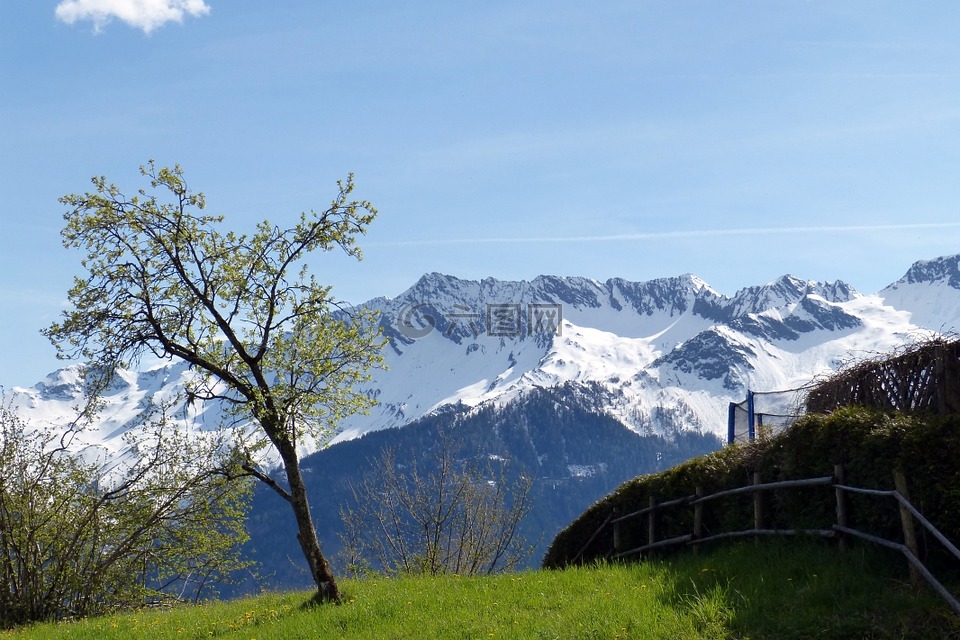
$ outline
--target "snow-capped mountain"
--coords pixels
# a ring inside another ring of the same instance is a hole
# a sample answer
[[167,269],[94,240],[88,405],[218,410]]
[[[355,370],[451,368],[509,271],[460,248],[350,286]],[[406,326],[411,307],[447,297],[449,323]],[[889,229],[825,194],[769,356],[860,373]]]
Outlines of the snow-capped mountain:
[[[801,387],[849,360],[881,354],[932,332],[947,333],[960,328],[960,255],[916,263],[901,279],[877,293],[864,296],[843,282],[813,282],[786,275],[768,284],[747,287],[728,298],[692,274],[637,283],[614,277],[604,282],[578,277],[540,276],[530,281],[466,280],[437,273],[427,274],[396,298],[378,298],[363,304],[379,312],[382,330],[389,340],[385,350],[387,369],[377,372],[367,391],[380,402],[368,415],[354,416],[344,423],[336,441],[349,440],[371,431],[401,426],[453,406],[465,409],[507,405],[540,388],[579,389],[597,409],[641,434],[669,434],[685,429],[725,434],[728,402],[742,400],[748,388],[763,391]],[[121,434],[134,427],[144,406],[174,396],[190,373],[181,362],[156,362],[122,374],[107,394],[102,420],[78,441],[90,457],[107,457],[122,449]],[[61,425],[70,419],[81,397],[80,366],[59,370],[32,387],[13,389],[13,403],[31,423]],[[185,405],[178,417],[195,429],[210,429],[220,423],[218,407]]]
[[[687,275],[638,283],[615,278],[602,282],[580,278],[538,277],[529,282],[469,281],[439,274],[427,274],[399,297],[368,302],[381,313],[381,325],[390,342],[386,355],[389,369],[378,373],[372,386],[380,402],[371,415],[349,419],[337,439],[349,439],[374,429],[399,426],[451,404],[508,403],[532,389],[570,384],[588,386],[601,397],[603,410],[637,432],[667,433],[684,427],[724,434],[728,402],[742,400],[747,389],[764,390],[799,388],[850,359],[887,352],[927,332],[945,330],[960,323],[960,284],[944,266],[901,286],[905,302],[892,305],[883,298],[887,291],[865,297],[843,282],[812,282],[786,275],[766,285],[747,287],[731,297],[722,296],[697,276]],[[928,313],[920,322],[917,310],[930,308],[922,302],[932,295],[949,314]],[[960,262],[960,256],[940,260],[948,264]]]

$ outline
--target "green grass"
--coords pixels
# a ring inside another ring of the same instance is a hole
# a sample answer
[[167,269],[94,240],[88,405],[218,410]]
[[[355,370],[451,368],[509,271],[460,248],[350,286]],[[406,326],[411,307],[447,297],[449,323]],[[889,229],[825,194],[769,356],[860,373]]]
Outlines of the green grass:
[[520,638],[754,639],[849,638],[897,639],[960,638],[960,622],[929,589],[917,594],[905,583],[903,560],[883,550],[860,548],[845,552],[815,541],[789,541],[757,544],[752,542],[720,548],[698,556],[687,555],[668,561],[611,565],[555,571],[535,571],[484,578],[416,578],[345,581],[346,602],[339,606],[313,606],[307,593],[283,594],[162,611],[142,611],[68,623],[40,625],[0,634],[0,638],[155,639],[213,638],[255,640],[310,638]]

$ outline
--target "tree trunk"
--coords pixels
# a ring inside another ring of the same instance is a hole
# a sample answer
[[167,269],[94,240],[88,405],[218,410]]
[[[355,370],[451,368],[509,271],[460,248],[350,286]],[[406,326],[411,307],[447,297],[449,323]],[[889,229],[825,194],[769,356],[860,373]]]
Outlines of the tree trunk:
[[340,602],[341,595],[329,564],[323,554],[318,541],[307,498],[307,494],[296,453],[288,451],[280,451],[283,461],[290,489],[290,501],[298,526],[297,538],[317,588],[317,600],[321,602]]

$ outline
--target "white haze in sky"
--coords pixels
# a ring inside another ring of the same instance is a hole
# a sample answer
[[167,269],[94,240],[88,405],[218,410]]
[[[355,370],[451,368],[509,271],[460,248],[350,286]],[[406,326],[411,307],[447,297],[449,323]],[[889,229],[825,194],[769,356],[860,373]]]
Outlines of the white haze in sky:
[[641,241],[676,238],[703,238],[733,236],[747,236],[856,233],[870,231],[900,231],[960,228],[960,222],[947,222],[945,223],[917,223],[874,225],[818,226],[696,229],[679,231],[646,232],[603,235],[556,236],[502,237],[464,237],[436,239],[403,240],[368,243],[368,246],[402,246],[470,244],[576,243],[622,242]]
[[64,0],[57,5],[55,10],[57,18],[70,25],[77,21],[90,20],[94,23],[94,29],[98,32],[115,17],[131,26],[142,29],[146,34],[170,21],[182,22],[184,15],[201,16],[210,13],[210,7],[202,0]]

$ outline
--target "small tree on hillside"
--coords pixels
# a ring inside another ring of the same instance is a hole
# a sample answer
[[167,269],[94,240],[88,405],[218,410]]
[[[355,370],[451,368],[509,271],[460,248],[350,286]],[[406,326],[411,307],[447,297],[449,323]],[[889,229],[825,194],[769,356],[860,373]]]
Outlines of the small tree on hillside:
[[[190,192],[179,167],[157,169],[152,161],[140,171],[166,200],[143,190],[129,198],[102,177],[94,178],[95,193],[67,195],[60,200],[70,208],[62,234],[65,246],[85,250],[86,277],[77,278],[68,295],[72,308],[45,332],[63,357],[89,359],[100,376],[93,384],[103,384],[118,366],[127,366],[145,352],[186,361],[199,374],[189,392],[192,399],[221,401],[237,420],[248,419],[259,428],[248,442],[244,470],[266,484],[290,504],[298,525],[297,537],[321,600],[339,600],[339,589],[318,542],[299,463],[299,448],[306,438],[326,438],[343,417],[370,407],[372,400],[356,390],[368,378],[369,367],[380,366],[382,341],[372,315],[358,311],[344,318],[328,287],[320,284],[304,264],[312,252],[339,249],[360,260],[361,255],[354,238],[364,232],[377,213],[368,202],[351,200],[352,176],[339,185],[337,196],[325,211],[302,213],[297,224],[284,228],[264,221],[249,235],[220,230],[224,218],[203,214],[204,196]],[[281,460],[283,477],[274,479],[257,464],[256,454],[270,446]]]
[[385,451],[375,465],[376,469],[353,488],[353,507],[342,508],[344,560],[351,571],[358,573],[373,569],[400,574],[429,574],[480,575],[512,570],[521,564],[532,550],[519,531],[521,522],[531,509],[531,478],[509,479],[503,465],[498,468],[457,460],[451,441],[443,437],[431,457],[421,464],[413,454],[401,464],[392,450]]

